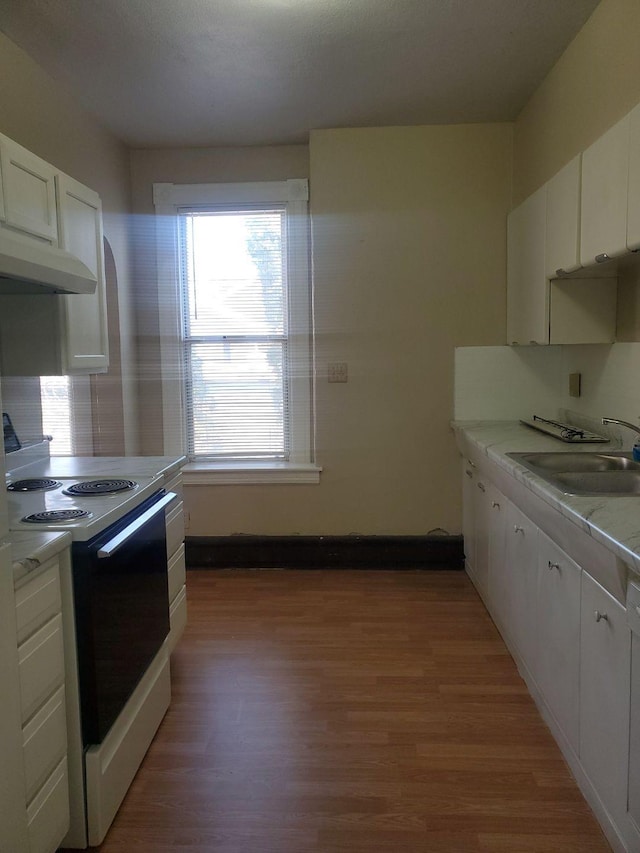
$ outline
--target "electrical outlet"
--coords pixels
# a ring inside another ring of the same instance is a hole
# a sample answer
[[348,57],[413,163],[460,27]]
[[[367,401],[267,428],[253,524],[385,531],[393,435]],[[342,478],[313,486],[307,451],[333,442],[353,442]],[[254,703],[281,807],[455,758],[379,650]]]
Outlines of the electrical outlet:
[[569,395],[572,397],[581,397],[581,374],[578,372],[569,374]]
[[348,380],[348,364],[343,362],[328,363],[328,382],[333,383],[346,383]]

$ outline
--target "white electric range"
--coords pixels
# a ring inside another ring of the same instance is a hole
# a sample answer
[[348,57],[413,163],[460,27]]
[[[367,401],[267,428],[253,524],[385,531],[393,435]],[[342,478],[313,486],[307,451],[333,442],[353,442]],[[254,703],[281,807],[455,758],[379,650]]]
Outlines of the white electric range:
[[74,639],[65,645],[69,782],[71,829],[62,846],[80,848],[101,843],[170,701],[169,664],[165,641],[169,630],[165,510],[177,496],[164,493],[162,475],[142,477],[113,476],[83,477],[49,477],[51,466],[47,447],[36,458],[10,454],[6,457],[10,531],[71,532],[71,578],[63,588],[63,622],[68,623],[64,633]]
[[125,478],[46,478],[21,476],[16,479],[14,471],[7,488],[9,523],[11,531],[69,531],[76,542],[89,540],[133,510],[144,501],[162,488],[163,477],[129,479]]

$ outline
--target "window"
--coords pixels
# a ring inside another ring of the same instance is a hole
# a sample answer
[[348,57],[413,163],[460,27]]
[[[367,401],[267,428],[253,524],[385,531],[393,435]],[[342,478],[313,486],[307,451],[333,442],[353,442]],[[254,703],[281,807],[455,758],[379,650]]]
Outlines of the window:
[[312,357],[307,202],[307,182],[299,180],[264,184],[154,185],[158,237],[164,406],[165,453],[186,452],[193,463],[209,470],[241,466],[257,469],[312,465]]
[[43,376],[39,378],[43,434],[51,436],[50,456],[92,455],[93,448],[90,388],[89,376]]
[[66,376],[50,376],[48,377],[40,377],[43,433],[53,437],[50,449],[51,455],[69,456],[74,454],[72,431],[72,407],[70,389],[70,378]]

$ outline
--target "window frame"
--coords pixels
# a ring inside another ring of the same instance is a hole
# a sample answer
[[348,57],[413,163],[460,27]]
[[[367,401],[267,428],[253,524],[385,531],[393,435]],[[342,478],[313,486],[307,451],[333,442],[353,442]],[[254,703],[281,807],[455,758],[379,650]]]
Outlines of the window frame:
[[308,180],[292,179],[287,181],[216,184],[185,184],[155,183],[152,188],[155,211],[160,344],[163,399],[164,454],[185,454],[187,446],[187,415],[185,395],[185,371],[182,324],[178,215],[180,208],[223,207],[278,204],[286,209],[287,274],[289,282],[288,319],[290,364],[296,367],[289,373],[290,433],[289,461],[242,462],[192,461],[185,468],[185,482],[209,483],[318,482],[320,469],[315,463],[313,416],[314,412],[313,345],[309,220],[308,213]]

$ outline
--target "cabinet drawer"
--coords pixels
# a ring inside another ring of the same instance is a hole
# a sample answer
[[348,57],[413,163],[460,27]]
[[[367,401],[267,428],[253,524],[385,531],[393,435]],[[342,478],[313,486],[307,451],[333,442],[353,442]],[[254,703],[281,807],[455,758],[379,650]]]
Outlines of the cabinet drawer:
[[33,579],[24,584],[17,589],[15,595],[16,605],[17,639],[19,645],[61,610],[61,601],[59,564],[56,560],[52,565]]
[[167,555],[170,559],[184,541],[184,529],[183,504],[181,500],[177,505],[168,510],[166,517]]
[[26,722],[64,680],[64,651],[61,615],[57,615],[19,647],[18,651],[22,721]]
[[67,738],[64,687],[60,687],[51,698],[23,729],[23,748],[26,784],[26,798],[29,803],[34,795],[65,756],[67,747]]
[[28,807],[27,812],[29,843],[30,853],[50,853],[57,848],[68,831],[69,825],[69,803],[67,762],[64,758],[54,771]]
[[168,565],[168,576],[169,602],[172,602],[185,584],[186,579],[185,556],[185,548],[182,544],[171,558]]

